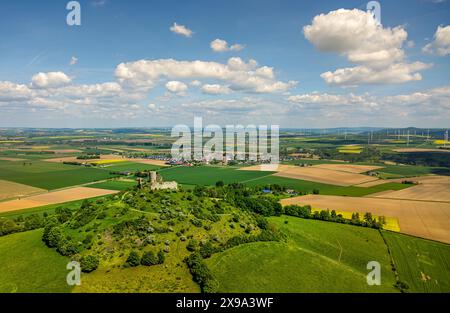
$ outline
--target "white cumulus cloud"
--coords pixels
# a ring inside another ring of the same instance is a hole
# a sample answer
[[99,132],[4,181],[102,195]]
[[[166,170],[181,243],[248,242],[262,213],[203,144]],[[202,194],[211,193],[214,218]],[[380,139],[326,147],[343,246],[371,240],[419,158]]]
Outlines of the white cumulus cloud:
[[226,64],[216,62],[200,61],[180,61],[172,59],[142,60],[119,64],[116,69],[115,73],[117,78],[120,83],[133,88],[145,88],[150,89],[154,87],[162,77],[170,80],[201,79],[206,79],[219,80],[227,83],[230,89],[244,91],[262,93],[283,92],[296,85],[295,81],[284,82],[276,80],[273,68],[265,66],[258,68],[257,62],[253,60],[246,62],[239,58],[230,58]]
[[211,49],[216,52],[220,52],[237,51],[244,49],[244,45],[240,44],[234,44],[230,46],[229,45],[227,41],[220,39],[214,39],[210,44]]
[[444,27],[439,25],[435,33],[434,38],[432,42],[423,47],[423,51],[430,54],[436,54],[440,56],[445,56],[449,54],[450,54],[450,25]]
[[175,22],[170,28],[170,29],[173,33],[187,37],[192,37],[193,33],[193,31],[183,25],[180,25]]
[[305,37],[320,51],[325,52],[336,53],[346,58],[349,62],[357,65],[356,67],[339,69],[324,73],[320,76],[329,84],[345,86],[362,84],[403,83],[422,79],[421,75],[416,72],[431,67],[420,62],[408,64],[404,61],[405,57],[403,46],[408,44],[406,31],[401,25],[393,28],[380,26],[371,13],[356,9],[350,10],[341,9],[325,14],[321,14],[315,17],[310,25],[305,26],[303,30]]
[[184,95],[188,89],[188,87],[185,83],[178,81],[168,81],[165,86],[167,90],[178,95]]
[[54,72],[42,73],[42,72],[37,74],[32,77],[32,86],[36,88],[57,88],[68,84],[71,82],[71,78],[66,75],[65,73],[61,72]]

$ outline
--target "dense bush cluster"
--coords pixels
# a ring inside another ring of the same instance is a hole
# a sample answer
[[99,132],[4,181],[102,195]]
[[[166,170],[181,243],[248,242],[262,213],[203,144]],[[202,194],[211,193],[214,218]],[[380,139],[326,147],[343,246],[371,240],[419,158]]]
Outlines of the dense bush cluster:
[[80,261],[81,270],[86,273],[89,273],[97,269],[99,265],[99,260],[97,256],[92,255],[88,255],[83,257],[82,257]]
[[124,266],[127,267],[135,267],[139,265],[151,266],[152,265],[163,264],[165,261],[165,254],[163,251],[159,251],[156,255],[154,252],[150,251],[146,252],[141,256],[140,255],[137,251],[133,250],[129,253],[126,262]]
[[8,218],[0,218],[0,236],[2,236],[14,233],[26,231],[36,229],[43,227],[45,222],[45,218],[38,214],[32,214],[24,217],[20,216],[14,219]]
[[62,255],[67,256],[71,256],[79,252],[79,245],[71,240],[70,236],[65,235],[60,225],[55,217],[48,220],[44,228],[42,240],[47,246],[51,248],[55,248]]
[[82,205],[81,205],[80,209],[76,210],[70,221],[70,227],[74,229],[80,228],[95,219],[98,213],[98,208],[92,203],[88,201],[83,201]]
[[201,255],[198,253],[194,253],[185,259],[185,261],[189,269],[192,276],[193,276],[193,280],[199,284],[202,292],[207,293],[212,293],[217,292],[218,286],[218,282],[213,275],[207,266],[204,262]]

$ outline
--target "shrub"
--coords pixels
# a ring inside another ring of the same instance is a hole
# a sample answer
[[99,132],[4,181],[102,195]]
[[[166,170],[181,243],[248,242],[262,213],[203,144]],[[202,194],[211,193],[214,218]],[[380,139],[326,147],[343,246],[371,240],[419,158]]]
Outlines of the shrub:
[[73,242],[69,240],[65,239],[63,239],[58,242],[57,250],[61,255],[66,256],[71,256],[75,254],[79,253],[79,249],[77,245]]
[[138,266],[140,263],[141,259],[139,255],[135,250],[131,251],[126,261],[126,264],[133,267]]
[[160,250],[157,255],[158,259],[158,264],[163,264],[165,260],[165,255],[163,251],[161,250]]
[[44,229],[42,240],[48,247],[53,248],[57,247],[59,243],[62,239],[62,234],[61,230],[57,227],[54,227],[53,225],[47,225]]
[[199,251],[202,258],[209,258],[214,252],[214,248],[211,242],[209,241],[208,240],[205,244],[200,247],[200,251]]
[[99,265],[99,260],[97,256],[92,255],[89,255],[82,257],[80,264],[82,272],[89,273],[97,269]]
[[193,277],[193,280],[199,284],[203,292],[208,293],[212,293],[217,292],[218,284],[217,280],[216,280],[211,272],[207,266],[203,261],[201,255],[197,253],[194,253],[185,259],[185,261]]
[[267,229],[268,227],[268,223],[267,219],[261,216],[257,216],[256,219],[257,226],[262,229]]
[[198,241],[194,239],[190,240],[187,246],[186,245],[187,250],[191,252],[195,251],[198,247]]
[[141,263],[142,265],[149,266],[158,264],[159,261],[157,256],[156,256],[154,252],[150,251],[144,253],[141,259]]

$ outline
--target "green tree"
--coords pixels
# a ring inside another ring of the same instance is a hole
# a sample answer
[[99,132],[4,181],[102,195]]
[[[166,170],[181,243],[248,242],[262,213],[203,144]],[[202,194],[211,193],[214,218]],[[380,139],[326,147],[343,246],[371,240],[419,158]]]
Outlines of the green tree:
[[130,266],[134,267],[139,265],[141,259],[139,255],[136,251],[132,250],[129,255],[127,259],[126,264],[128,264]]
[[51,248],[53,248],[57,247],[59,243],[62,239],[63,238],[61,230],[57,227],[51,226],[53,225],[48,225],[48,226],[44,228],[43,236],[42,239],[47,246]]
[[373,219],[372,213],[368,212],[367,211],[364,215],[364,221],[366,221],[368,223],[372,223]]

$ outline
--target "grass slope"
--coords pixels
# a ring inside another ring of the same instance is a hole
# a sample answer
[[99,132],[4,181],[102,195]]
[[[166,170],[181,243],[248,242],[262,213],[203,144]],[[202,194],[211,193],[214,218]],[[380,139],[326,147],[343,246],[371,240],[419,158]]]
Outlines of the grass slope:
[[[287,243],[255,243],[242,245],[215,255],[207,262],[220,284],[219,292],[397,292],[394,286],[395,278],[390,268],[390,261],[386,246],[377,230],[325,222],[299,219],[292,217],[275,217],[268,219],[288,235]],[[373,260],[378,261],[382,266],[382,286],[368,286],[366,282],[366,276],[368,272],[366,268],[367,263]]]
[[69,271],[65,269],[68,262],[68,258],[62,256],[53,250],[47,248],[41,240],[42,230],[35,230],[26,232],[0,237],[0,293],[22,293],[26,292],[43,293],[70,292],[71,288],[66,282],[66,276]]

